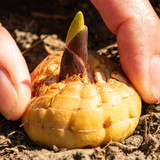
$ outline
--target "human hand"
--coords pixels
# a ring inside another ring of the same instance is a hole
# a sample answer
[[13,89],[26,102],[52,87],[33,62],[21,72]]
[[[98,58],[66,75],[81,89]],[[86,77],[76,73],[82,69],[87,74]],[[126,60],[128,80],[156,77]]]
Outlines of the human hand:
[[5,118],[9,120],[16,120],[20,118],[24,112],[29,101],[31,96],[30,78],[27,66],[23,57],[15,42],[12,38],[11,36],[5,28],[0,24],[0,113],[2,113]]
[[102,18],[107,26],[113,33],[117,35],[117,40],[120,58],[121,64],[124,71],[129,79],[133,84],[145,102],[150,103],[160,102],[160,22],[158,17],[154,11],[148,0],[125,0],[121,1],[117,0],[91,0],[91,1],[101,14]]

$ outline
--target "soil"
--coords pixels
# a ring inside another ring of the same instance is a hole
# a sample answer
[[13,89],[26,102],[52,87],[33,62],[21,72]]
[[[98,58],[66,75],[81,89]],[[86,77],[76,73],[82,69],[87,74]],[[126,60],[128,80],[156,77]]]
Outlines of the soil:
[[[16,41],[26,60],[30,73],[47,55],[59,50],[63,50],[65,38],[69,26],[75,14],[80,10],[84,13],[85,18],[85,22],[89,29],[89,34],[88,47],[92,50],[98,50],[99,53],[104,54],[108,57],[119,63],[119,60],[116,41],[116,36],[111,33],[104,24],[98,12],[89,1],[82,0],[78,1],[68,0],[48,0],[44,1],[40,0],[1,0],[0,11],[0,21],[4,27],[6,27]],[[0,159],[4,160],[9,159],[26,159],[41,159],[73,160],[94,159],[98,160],[105,159],[112,159],[116,160],[119,159],[123,160],[142,159],[160,159],[160,105],[151,105],[143,103],[143,111],[138,125],[133,134],[121,143],[117,142],[109,142],[106,146],[93,148],[76,149],[68,150],[64,148],[58,148],[54,145],[52,150],[36,144],[31,141],[25,133],[22,127],[20,127],[22,121],[8,121],[0,114]],[[160,0],[149,0],[159,17],[160,13]],[[45,35],[49,36],[41,43],[30,49],[33,44],[44,37]]]

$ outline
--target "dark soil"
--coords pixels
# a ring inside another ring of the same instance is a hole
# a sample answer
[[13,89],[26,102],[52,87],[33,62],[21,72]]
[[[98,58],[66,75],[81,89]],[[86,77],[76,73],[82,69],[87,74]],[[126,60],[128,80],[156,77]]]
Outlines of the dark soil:
[[[42,59],[47,56],[50,52],[63,49],[64,45],[62,41],[65,41],[66,34],[69,26],[75,14],[80,10],[84,13],[85,18],[85,22],[89,29],[89,49],[96,50],[102,49],[98,52],[105,54],[112,59],[119,63],[119,59],[117,55],[118,51],[117,52],[116,37],[107,28],[104,24],[99,14],[89,1],[83,0],[78,1],[70,0],[1,0],[0,9],[0,21],[9,31],[16,41],[22,52],[25,51],[24,56],[27,62],[30,71],[32,71]],[[54,159],[63,160],[61,159],[69,160],[94,159],[98,160],[103,159],[126,159],[130,160],[135,159],[160,159],[160,105],[150,105],[143,103],[143,112],[138,126],[132,135],[121,143],[115,142],[109,142],[106,146],[94,148],[76,149],[70,150],[64,149],[60,149],[55,146],[54,145],[52,150],[33,143],[26,135],[22,127],[20,127],[21,121],[7,121],[4,117],[0,115],[0,159],[37,159]],[[31,45],[45,34],[51,35],[55,44],[50,44],[51,40],[46,41],[29,50],[25,50]],[[159,0],[152,0],[150,1],[158,15],[160,14]]]

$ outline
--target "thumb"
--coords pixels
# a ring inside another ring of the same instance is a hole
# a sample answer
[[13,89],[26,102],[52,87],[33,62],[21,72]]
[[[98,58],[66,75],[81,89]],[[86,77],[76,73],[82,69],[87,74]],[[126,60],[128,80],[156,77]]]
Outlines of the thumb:
[[133,84],[145,102],[150,103],[154,103],[160,100],[160,55],[160,49],[159,45],[160,41],[160,25],[158,16],[155,13],[148,0],[127,0],[123,1],[111,0],[100,0],[102,1],[91,0],[100,13],[105,23],[112,32],[117,35],[117,40],[120,57],[121,64],[123,69],[127,76]]
[[11,36],[5,28],[0,25],[0,111],[4,116],[6,119],[11,120],[16,120],[20,118],[23,114],[30,99],[31,95],[30,82],[30,78],[27,66],[23,57],[15,42],[14,41]]

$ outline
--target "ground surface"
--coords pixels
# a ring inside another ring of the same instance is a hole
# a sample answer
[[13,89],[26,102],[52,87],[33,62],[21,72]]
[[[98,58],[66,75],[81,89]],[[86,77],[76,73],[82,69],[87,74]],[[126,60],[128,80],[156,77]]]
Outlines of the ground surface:
[[[113,59],[118,62],[117,53],[117,47],[115,43],[116,37],[107,30],[98,13],[89,1],[82,0],[78,1],[66,0],[48,0],[44,1],[40,0],[11,0],[13,1],[6,0],[2,0],[0,6],[0,21],[9,31],[17,42],[17,43],[24,55],[30,71],[32,71],[42,59],[52,52],[63,49],[66,33],[70,23],[77,11],[81,10],[84,14],[86,23],[89,29],[89,49],[96,50],[101,49],[100,52],[106,54]],[[53,146],[53,150],[34,144],[26,135],[22,127],[19,127],[21,123],[20,120],[15,122],[7,121],[0,114],[0,159],[60,159],[58,160],[67,159],[69,160],[74,159],[78,160],[85,159],[160,159],[160,105],[153,105],[143,104],[143,114],[140,119],[139,125],[133,134],[121,143],[113,142],[108,143],[105,147],[92,148],[68,150],[66,149],[59,149],[55,146]],[[45,43],[41,43],[26,53],[27,48],[45,34],[52,35],[47,39],[45,39]],[[152,0],[151,2],[158,15],[160,12],[158,0]]]

